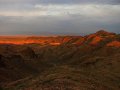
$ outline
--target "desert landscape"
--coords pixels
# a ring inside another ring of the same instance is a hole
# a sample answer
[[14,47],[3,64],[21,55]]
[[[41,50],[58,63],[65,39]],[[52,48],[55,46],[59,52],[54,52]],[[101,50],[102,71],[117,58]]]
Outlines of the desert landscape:
[[120,90],[120,0],[0,0],[0,90]]
[[0,36],[0,90],[120,90],[120,34],[113,33],[102,30],[99,31],[95,33],[83,36],[50,36],[46,37],[40,36],[31,36],[27,37],[21,36],[22,37],[10,36]]

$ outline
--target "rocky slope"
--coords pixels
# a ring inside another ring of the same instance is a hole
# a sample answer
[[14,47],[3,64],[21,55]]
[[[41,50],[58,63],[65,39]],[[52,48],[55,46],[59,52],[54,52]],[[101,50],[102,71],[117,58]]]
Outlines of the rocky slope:
[[0,45],[0,89],[5,90],[120,90],[120,35],[118,34],[107,32],[102,30],[93,34],[87,35],[83,37],[81,36],[69,36],[47,37],[20,37],[14,38],[16,37],[9,38],[4,37],[0,38],[0,42],[2,42]]

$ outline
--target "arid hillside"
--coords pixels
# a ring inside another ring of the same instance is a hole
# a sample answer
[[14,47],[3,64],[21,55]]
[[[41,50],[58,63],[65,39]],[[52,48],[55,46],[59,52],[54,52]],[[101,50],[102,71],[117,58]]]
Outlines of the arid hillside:
[[96,33],[84,36],[65,36],[43,37],[34,37],[36,36],[27,37],[21,36],[23,37],[19,37],[1,36],[0,39],[0,90],[120,90],[120,35],[118,34],[107,32],[103,30],[101,30],[97,32]]
[[[97,32],[96,33],[84,36],[47,36],[49,37],[45,36],[0,36],[0,44],[13,44],[17,45],[32,44],[48,45],[61,45],[66,44],[77,45],[81,45],[87,43],[85,44],[93,45],[97,45],[98,43],[107,41],[107,44],[108,42],[113,43],[112,46],[116,45],[114,44],[116,43],[119,47],[119,35],[118,35],[114,33],[107,32],[103,30],[101,30]],[[108,44],[108,46],[111,46],[111,43],[110,45]]]

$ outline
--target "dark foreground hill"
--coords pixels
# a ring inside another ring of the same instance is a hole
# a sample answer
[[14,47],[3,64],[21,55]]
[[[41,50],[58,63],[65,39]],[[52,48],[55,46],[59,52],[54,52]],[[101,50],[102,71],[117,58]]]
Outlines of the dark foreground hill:
[[[81,36],[73,36],[45,37],[27,37],[20,39],[17,38],[19,37],[9,38],[1,37],[0,42],[2,42],[0,45],[0,89],[3,90],[120,90],[120,35],[114,33],[110,33],[102,30],[95,33],[83,37]],[[16,43],[14,42],[19,41]]]

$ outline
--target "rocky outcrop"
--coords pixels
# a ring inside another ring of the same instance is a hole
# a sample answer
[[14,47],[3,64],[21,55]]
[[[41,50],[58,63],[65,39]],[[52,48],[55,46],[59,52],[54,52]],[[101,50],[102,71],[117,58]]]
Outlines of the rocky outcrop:
[[[63,44],[67,45],[65,44],[70,45],[77,45],[79,46],[87,44],[88,45],[92,45],[96,46],[100,43],[104,41],[108,41],[118,40],[117,34],[109,32],[102,30],[101,30],[97,32],[89,35],[83,36],[85,37],[79,36],[56,36],[46,37],[48,36],[44,37],[46,36],[42,37],[38,36],[27,37],[21,36],[23,37],[1,37],[0,40],[0,44],[14,44],[18,45],[29,44],[34,44],[47,45],[58,46]],[[119,46],[117,42],[116,45],[117,43],[117,47]],[[108,45],[106,46],[110,46],[111,45]],[[108,42],[106,42],[107,45]],[[115,44],[115,42],[112,43]],[[112,46],[116,46],[114,45],[113,45]]]
[[120,47],[120,41],[113,41],[109,43],[105,46],[114,47]]

